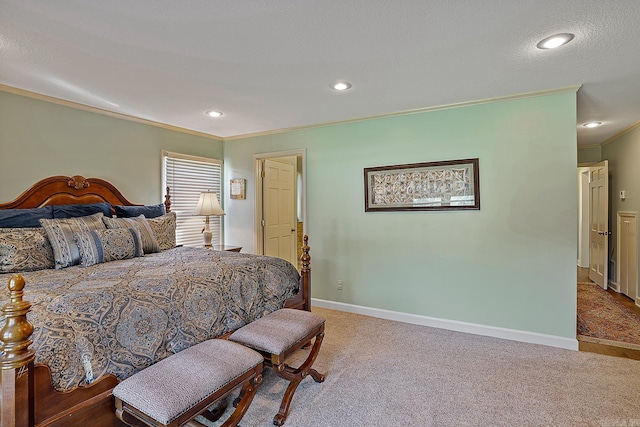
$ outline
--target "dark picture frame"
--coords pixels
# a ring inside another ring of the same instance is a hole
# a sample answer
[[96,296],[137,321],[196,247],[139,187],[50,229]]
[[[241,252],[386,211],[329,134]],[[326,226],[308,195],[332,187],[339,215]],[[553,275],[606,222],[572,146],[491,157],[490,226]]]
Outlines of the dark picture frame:
[[386,211],[408,211],[412,210],[425,211],[448,210],[480,210],[479,161],[478,157],[469,159],[454,160],[364,168],[365,212]]

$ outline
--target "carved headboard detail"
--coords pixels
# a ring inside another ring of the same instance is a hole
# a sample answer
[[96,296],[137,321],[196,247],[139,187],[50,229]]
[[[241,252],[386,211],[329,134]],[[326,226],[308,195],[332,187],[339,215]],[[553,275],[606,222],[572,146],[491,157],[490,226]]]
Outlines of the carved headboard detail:
[[87,188],[90,186],[90,182],[83,177],[78,175],[71,177],[71,179],[67,182],[68,186],[74,188],[75,190],[79,190],[83,188]]

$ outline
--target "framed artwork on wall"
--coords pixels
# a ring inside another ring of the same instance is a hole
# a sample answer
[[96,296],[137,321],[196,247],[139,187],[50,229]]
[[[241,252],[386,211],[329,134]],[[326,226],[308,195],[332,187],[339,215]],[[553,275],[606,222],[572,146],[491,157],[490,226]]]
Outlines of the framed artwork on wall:
[[246,179],[237,178],[239,179],[230,179],[230,199],[245,199],[246,197],[245,191],[246,183]]
[[479,162],[477,157],[472,159],[442,161],[364,168],[365,212],[386,211],[431,210],[480,210]]

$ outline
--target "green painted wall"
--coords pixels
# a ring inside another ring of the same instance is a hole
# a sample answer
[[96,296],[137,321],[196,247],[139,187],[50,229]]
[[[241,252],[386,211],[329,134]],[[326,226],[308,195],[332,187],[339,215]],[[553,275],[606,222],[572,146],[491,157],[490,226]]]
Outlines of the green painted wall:
[[[609,172],[609,197],[610,201],[609,218],[609,229],[612,233],[609,242],[609,248],[612,255],[610,259],[616,259],[617,231],[617,211],[631,211],[640,212],[640,126],[610,142],[602,147],[602,160],[608,160]],[[619,193],[623,189],[627,195],[624,201],[619,198]]]
[[[317,298],[446,319],[575,338],[576,314],[576,242],[577,212],[576,185],[576,93],[552,95],[315,128],[225,142],[225,178],[247,178],[247,200],[225,200],[226,243],[243,245],[249,252],[253,246],[253,204],[255,189],[253,154],[306,148],[307,229],[312,250],[313,296]],[[363,167],[467,158],[480,158],[481,211],[364,213]],[[336,290],[337,279],[344,280],[344,290]]]
[[[307,154],[307,231],[311,238],[314,297],[360,305],[455,320],[574,338],[576,309],[575,278],[576,218],[575,175],[576,167],[575,92],[351,123],[224,142],[225,182],[230,178],[247,178],[247,200],[225,200],[225,243],[242,245],[249,253],[254,244],[253,221],[255,187],[253,154],[304,148]],[[0,200],[9,201],[38,179],[55,174],[97,176],[115,183],[131,201],[154,204],[161,200],[161,150],[220,158],[224,155],[222,142],[92,113],[0,91]],[[462,212],[364,213],[363,167],[464,158],[480,157],[481,211]],[[344,280],[344,290],[335,290],[336,279]]]
[[578,148],[578,164],[585,164],[596,163],[600,161],[602,156],[602,149],[599,145],[595,147],[582,147]]
[[13,199],[39,179],[54,175],[82,175],[86,177],[100,177],[113,183],[132,202],[149,204],[163,202],[161,150],[166,150],[221,159],[223,155],[223,144],[219,141],[107,116],[0,91],[0,201],[6,202]]

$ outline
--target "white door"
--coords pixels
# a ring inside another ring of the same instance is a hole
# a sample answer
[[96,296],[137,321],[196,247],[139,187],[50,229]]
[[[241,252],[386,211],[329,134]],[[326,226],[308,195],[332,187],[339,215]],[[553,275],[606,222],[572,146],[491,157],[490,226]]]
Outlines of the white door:
[[590,261],[589,278],[596,283],[600,285],[603,289],[607,289],[608,271],[608,238],[609,234],[608,225],[608,162],[606,160],[590,167],[590,180],[589,184],[590,192],[589,202],[590,222],[589,232],[590,250]]
[[616,276],[619,286],[619,291],[636,301],[637,297],[637,275],[638,271],[637,256],[637,221],[635,212],[618,212],[617,231],[617,238],[618,243],[617,248],[617,265],[618,271]]
[[296,198],[296,189],[295,185],[296,173],[296,157],[285,157],[276,159],[265,159],[263,166],[264,175],[263,180],[263,208],[264,222],[263,233],[264,255],[282,258],[296,265],[297,261],[296,233],[297,225],[295,204]]

